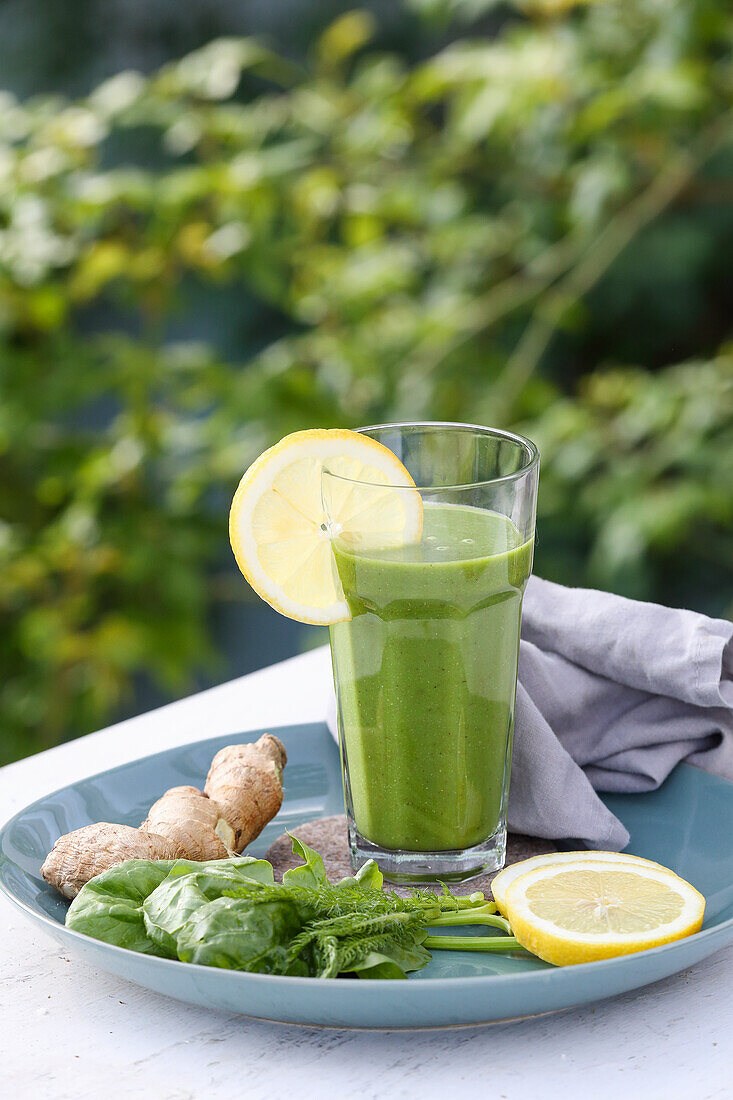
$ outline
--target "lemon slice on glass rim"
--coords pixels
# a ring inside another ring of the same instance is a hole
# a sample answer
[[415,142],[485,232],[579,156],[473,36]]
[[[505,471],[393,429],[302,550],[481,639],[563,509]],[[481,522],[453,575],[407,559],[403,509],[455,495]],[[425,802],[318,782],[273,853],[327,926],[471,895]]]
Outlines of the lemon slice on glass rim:
[[521,945],[548,962],[558,965],[569,965],[619,956],[662,945],[685,937],[699,930],[704,916],[705,900],[696,889],[671,871],[661,866],[579,859],[575,862],[539,866],[516,878],[506,889],[505,912],[515,936]]
[[[229,516],[230,542],[240,569],[254,590],[279,613],[298,621],[325,626],[351,618],[334,564],[331,542],[335,536],[363,547],[394,547],[420,541],[423,517],[421,497],[409,472],[393,452],[367,435],[344,429],[312,429],[289,434],[257,458],[244,474],[235,493]],[[323,504],[322,483],[324,466],[330,473],[328,515]]]

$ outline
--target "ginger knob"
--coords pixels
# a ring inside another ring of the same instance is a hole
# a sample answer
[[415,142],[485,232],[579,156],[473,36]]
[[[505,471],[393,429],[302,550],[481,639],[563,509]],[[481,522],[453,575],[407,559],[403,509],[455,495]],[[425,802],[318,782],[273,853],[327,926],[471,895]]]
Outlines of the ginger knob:
[[235,851],[235,832],[217,803],[192,786],[182,786],[169,789],[151,808],[140,828],[164,837],[176,846],[177,857],[200,861],[225,858]]
[[164,837],[125,825],[102,822],[88,825],[60,837],[47,857],[41,869],[42,877],[67,898],[74,898],[83,885],[97,875],[129,859],[147,859],[152,860],[173,859],[177,857],[176,846]]
[[218,752],[212,762],[204,789],[205,794],[218,804],[235,833],[235,851],[241,851],[258,836],[264,827],[280,809],[283,797],[282,774],[287,758],[285,748],[277,737],[266,733],[256,743],[228,746]]

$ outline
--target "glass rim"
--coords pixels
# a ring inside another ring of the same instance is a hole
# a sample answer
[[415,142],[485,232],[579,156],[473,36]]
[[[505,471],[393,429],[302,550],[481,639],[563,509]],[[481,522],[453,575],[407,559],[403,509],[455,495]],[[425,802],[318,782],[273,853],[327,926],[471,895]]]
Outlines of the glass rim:
[[353,430],[360,434],[389,429],[427,428],[460,430],[502,439],[518,445],[525,453],[527,460],[518,470],[512,473],[471,482],[464,482],[448,485],[415,485],[396,484],[368,481],[348,477],[330,470],[326,459],[322,472],[334,478],[352,484],[357,485],[418,491],[452,491],[478,488],[508,483],[525,477],[536,469],[540,460],[539,450],[532,440],[519,434],[507,430],[468,423],[443,421],[404,421],[364,426]]

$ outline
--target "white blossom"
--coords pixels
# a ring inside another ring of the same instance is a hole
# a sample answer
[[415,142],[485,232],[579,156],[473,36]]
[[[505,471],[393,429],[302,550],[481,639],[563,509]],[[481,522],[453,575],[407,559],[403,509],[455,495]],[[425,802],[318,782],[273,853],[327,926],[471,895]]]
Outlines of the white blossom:
[[82,107],[70,107],[60,113],[53,122],[51,128],[52,137],[61,144],[66,144],[82,148],[91,147],[97,144],[106,136],[107,126],[103,119],[90,110]]
[[110,118],[124,111],[133,105],[141,96],[145,88],[145,78],[139,73],[132,70],[126,70],[115,75],[100,85],[89,97],[89,101],[93,108],[106,118]]
[[51,269],[65,265],[72,259],[77,246],[72,238],[59,235],[51,226],[47,206],[37,195],[22,195],[16,199],[10,210],[9,224],[0,233],[0,263],[8,269],[19,284],[28,286],[36,284],[43,280]]
[[194,148],[201,136],[201,129],[198,123],[190,117],[183,116],[171,125],[164,135],[164,143],[167,150],[174,155],[182,155]]
[[19,176],[24,182],[35,183],[48,179],[64,170],[67,163],[65,156],[59,148],[54,146],[48,146],[31,151],[19,164]]
[[235,92],[240,80],[243,63],[247,60],[248,44],[230,39],[222,39],[213,42],[183,59],[177,66],[177,75],[184,88],[208,99],[226,99]]
[[244,223],[238,221],[228,223],[222,226],[209,236],[205,243],[206,250],[216,259],[225,260],[245,249],[249,243],[251,236],[250,231]]

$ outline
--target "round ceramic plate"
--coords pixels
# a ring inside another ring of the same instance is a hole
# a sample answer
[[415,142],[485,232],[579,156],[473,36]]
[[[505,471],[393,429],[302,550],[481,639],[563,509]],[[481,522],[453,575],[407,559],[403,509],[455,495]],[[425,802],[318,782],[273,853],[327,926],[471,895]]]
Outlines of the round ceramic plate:
[[[185,784],[201,786],[214,753],[226,744],[257,740],[261,730],[184,745],[84,779],[40,799],[12,818],[0,833],[0,886],[29,917],[40,923],[65,949],[120,977],[184,1001],[268,1020],[337,1027],[388,1028],[446,1027],[494,1022],[553,1011],[619,994],[680,971],[733,940],[733,784],[688,766],[680,766],[660,790],[645,795],[605,797],[606,802],[631,832],[630,851],[666,864],[694,884],[707,898],[706,921],[700,933],[681,941],[627,957],[558,969],[530,957],[435,951],[431,964],[405,981],[287,978],[209,968],[137,954],[89,938],[64,928],[67,903],[41,880],[39,868],[58,835],[99,819],[138,825],[155,799],[168,787]],[[274,730],[286,745],[289,760],[285,773],[285,801],[280,813],[247,852],[261,856],[275,837],[300,823],[343,811],[338,750],[324,725],[303,725]]]

